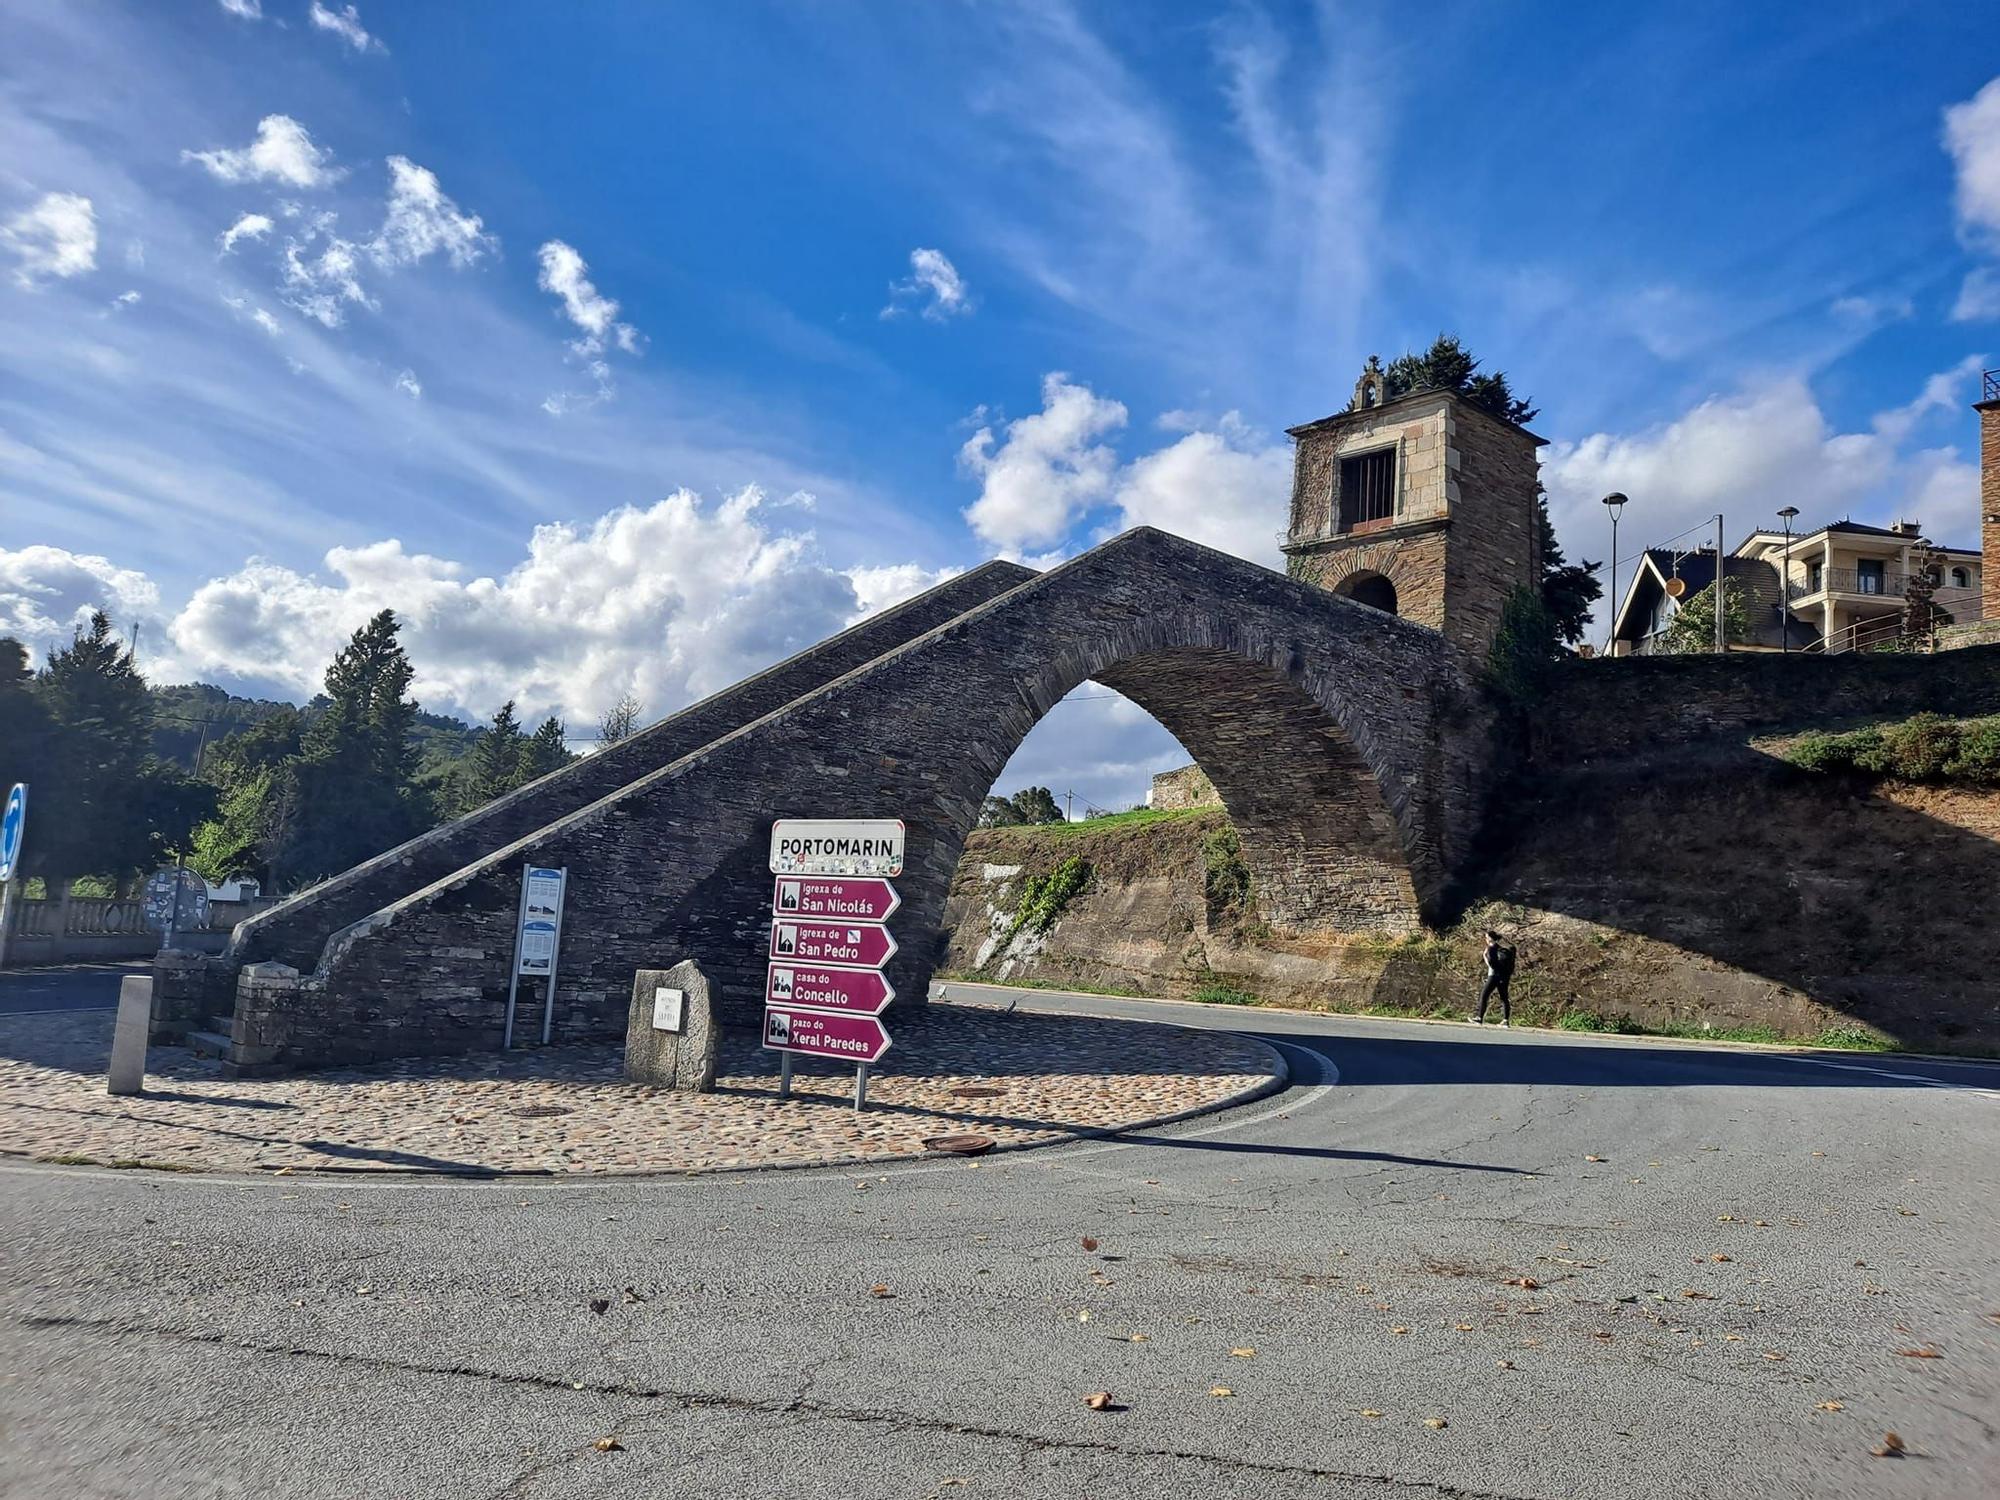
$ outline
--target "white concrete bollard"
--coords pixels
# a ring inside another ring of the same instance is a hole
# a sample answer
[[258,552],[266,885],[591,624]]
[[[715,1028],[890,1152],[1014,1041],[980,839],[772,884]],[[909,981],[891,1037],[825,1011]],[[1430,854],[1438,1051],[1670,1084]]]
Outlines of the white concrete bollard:
[[152,1010],[153,978],[147,975],[127,975],[121,981],[119,1002],[107,1079],[107,1092],[112,1095],[135,1095],[143,1093]]

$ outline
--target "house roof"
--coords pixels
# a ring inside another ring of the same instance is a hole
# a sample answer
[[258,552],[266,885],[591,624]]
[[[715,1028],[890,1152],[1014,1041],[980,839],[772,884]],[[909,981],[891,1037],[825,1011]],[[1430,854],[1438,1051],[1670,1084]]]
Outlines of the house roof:
[[1392,398],[1374,407],[1343,410],[1315,420],[1285,429],[1288,436],[1295,437],[1363,416],[1391,410],[1401,405],[1442,397],[1449,398],[1463,409],[1475,412],[1486,419],[1526,436],[1539,446],[1547,446],[1549,440],[1534,433],[1522,425],[1501,417],[1469,400],[1459,392],[1439,387],[1419,387]]
[[[1829,533],[1911,542],[1917,539],[1904,532],[1844,519],[1823,525],[1813,530],[1794,530],[1791,534],[1793,548],[1820,536]],[[1784,533],[1768,529],[1759,529],[1746,536],[1735,551],[1739,554],[1762,538],[1781,543]],[[1957,556],[1977,559],[1980,555],[1979,549],[1954,547],[1932,541],[1932,546],[1940,552]]]
[[[1614,639],[1638,640],[1643,633],[1642,626],[1650,617],[1655,603],[1669,579],[1677,577],[1687,585],[1684,599],[1715,583],[1717,557],[1713,550],[1679,552],[1669,549],[1650,548],[1644,550],[1616,617]],[[1731,555],[1724,559],[1724,576],[1748,586],[1751,597],[1751,643],[1779,646],[1786,617],[1781,610],[1777,567],[1762,559]],[[1790,630],[1793,646],[1800,647],[1818,638],[1818,631],[1795,613],[1790,616]]]

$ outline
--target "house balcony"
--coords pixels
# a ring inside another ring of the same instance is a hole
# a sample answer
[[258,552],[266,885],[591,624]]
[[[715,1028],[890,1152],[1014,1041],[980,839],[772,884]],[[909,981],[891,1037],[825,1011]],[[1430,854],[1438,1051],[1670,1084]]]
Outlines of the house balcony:
[[1825,594],[1849,598],[1902,598],[1908,582],[1908,575],[1900,571],[1885,569],[1879,571],[1837,567],[1823,569],[1819,578],[1789,582],[1787,596],[1795,603]]

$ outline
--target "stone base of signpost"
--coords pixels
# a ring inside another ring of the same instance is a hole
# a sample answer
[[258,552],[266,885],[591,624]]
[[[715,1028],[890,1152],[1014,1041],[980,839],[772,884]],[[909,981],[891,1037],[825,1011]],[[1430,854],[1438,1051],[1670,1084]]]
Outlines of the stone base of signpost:
[[669,969],[643,969],[636,972],[628,1022],[625,1069],[628,1080],[684,1092],[709,1092],[714,1088],[719,1037],[714,1011],[711,983],[696,962],[688,959]]
[[153,981],[150,976],[129,975],[122,978],[107,1079],[107,1093],[116,1096],[138,1095],[143,1092],[151,1024]]

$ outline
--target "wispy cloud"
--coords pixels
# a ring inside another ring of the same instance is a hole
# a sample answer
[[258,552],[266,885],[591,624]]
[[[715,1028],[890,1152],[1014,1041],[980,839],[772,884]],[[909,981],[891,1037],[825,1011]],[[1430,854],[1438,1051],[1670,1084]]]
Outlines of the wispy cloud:
[[974,309],[969,289],[952,261],[939,249],[918,247],[910,253],[911,276],[890,284],[890,302],[881,309],[880,316],[886,319],[896,317],[912,307],[926,320],[940,322],[968,314]]
[[93,203],[87,196],[65,192],[50,192],[0,226],[0,240],[18,259],[15,281],[31,289],[44,279],[69,279],[95,270],[98,239]]
[[305,127],[286,114],[266,115],[259,123],[255,139],[247,147],[182,151],[182,159],[200,164],[219,180],[228,183],[275,182],[302,189],[322,188],[338,180],[344,173],[333,165],[332,153],[314,143]]
[[316,0],[312,0],[308,14],[312,25],[319,30],[331,33],[358,53],[372,49],[386,52],[386,47],[362,26],[355,4],[347,4],[337,11]]

